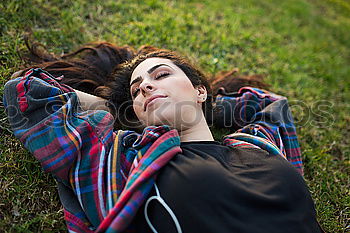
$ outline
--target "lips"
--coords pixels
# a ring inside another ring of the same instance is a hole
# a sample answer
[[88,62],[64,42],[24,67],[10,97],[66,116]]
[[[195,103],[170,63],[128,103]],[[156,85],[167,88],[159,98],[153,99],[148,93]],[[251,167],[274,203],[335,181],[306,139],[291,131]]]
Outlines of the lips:
[[144,111],[146,111],[146,109],[149,104],[150,103],[154,100],[160,98],[165,98],[168,96],[164,95],[154,95],[150,97],[145,101],[144,106]]

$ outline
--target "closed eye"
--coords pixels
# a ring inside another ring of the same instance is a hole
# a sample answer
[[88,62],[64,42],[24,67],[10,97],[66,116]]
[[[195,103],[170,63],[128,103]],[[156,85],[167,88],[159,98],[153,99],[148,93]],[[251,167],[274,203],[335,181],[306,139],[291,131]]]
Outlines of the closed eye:
[[[165,77],[170,75],[171,73],[168,71],[160,71],[155,75],[154,79],[157,80]],[[132,93],[132,97],[135,98],[136,98],[136,97],[139,93],[140,92],[140,88],[138,86],[137,89],[136,87]]]
[[133,98],[135,98],[138,94],[140,90],[140,88],[139,87],[135,88],[135,89],[132,94]]
[[166,71],[162,71],[156,74],[158,75],[155,76],[155,80],[165,77],[169,75],[170,75],[170,73]]

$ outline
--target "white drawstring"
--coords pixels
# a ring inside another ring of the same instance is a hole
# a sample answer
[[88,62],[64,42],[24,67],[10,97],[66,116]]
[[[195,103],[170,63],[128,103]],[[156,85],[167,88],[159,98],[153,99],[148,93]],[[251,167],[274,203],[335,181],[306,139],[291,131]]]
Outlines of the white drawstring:
[[170,215],[175,224],[176,228],[178,233],[182,233],[181,227],[178,220],[176,216],[169,206],[168,206],[164,200],[160,195],[160,192],[155,182],[154,184],[156,192],[156,196],[151,196],[146,202],[144,210],[144,214],[147,222],[149,226],[154,233],[158,233],[150,221],[148,216],[147,209],[150,202],[150,201],[155,200],[159,201],[159,202],[167,211]]

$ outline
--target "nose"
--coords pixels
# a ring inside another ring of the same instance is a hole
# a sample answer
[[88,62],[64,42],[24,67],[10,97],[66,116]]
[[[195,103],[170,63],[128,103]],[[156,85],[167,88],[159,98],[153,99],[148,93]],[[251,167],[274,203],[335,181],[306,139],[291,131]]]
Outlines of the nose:
[[148,93],[152,92],[156,89],[155,85],[151,82],[145,80],[145,81],[141,83],[139,87],[141,91],[144,96]]

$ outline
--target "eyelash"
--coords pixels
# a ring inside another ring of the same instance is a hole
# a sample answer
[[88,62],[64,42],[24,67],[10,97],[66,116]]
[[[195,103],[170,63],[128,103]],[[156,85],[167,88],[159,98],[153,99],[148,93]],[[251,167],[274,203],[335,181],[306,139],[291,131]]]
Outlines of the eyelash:
[[156,76],[155,78],[156,80],[161,78],[164,77],[168,76],[170,73],[165,71],[166,72],[159,72]]
[[[154,79],[157,80],[164,77],[168,76],[170,73],[168,72],[159,72],[155,77]],[[139,92],[141,90],[139,89],[141,88],[137,87],[132,94],[133,97],[135,98]]]
[[132,95],[134,99],[137,95],[140,89],[141,88],[136,87],[138,88],[135,88],[134,93],[133,91]]

